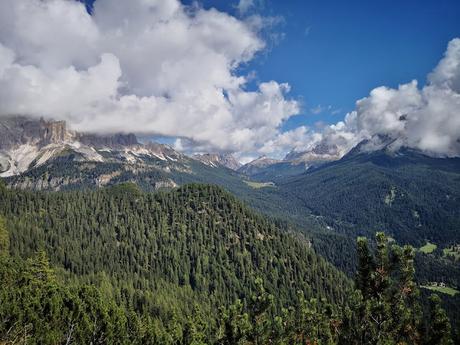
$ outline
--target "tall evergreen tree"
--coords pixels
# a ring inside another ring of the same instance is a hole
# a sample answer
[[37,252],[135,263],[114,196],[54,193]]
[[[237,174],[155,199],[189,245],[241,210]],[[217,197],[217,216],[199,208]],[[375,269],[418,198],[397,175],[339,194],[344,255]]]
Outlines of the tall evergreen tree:
[[430,296],[430,313],[428,321],[428,328],[425,341],[424,342],[425,345],[453,345],[453,342],[451,338],[451,327],[450,322],[445,312],[441,306],[441,300],[438,295],[434,294]]

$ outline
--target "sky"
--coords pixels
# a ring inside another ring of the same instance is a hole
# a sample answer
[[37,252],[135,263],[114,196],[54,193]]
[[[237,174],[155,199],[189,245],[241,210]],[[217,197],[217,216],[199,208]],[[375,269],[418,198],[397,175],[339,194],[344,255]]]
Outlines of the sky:
[[[262,57],[249,64],[248,70],[255,70],[260,80],[276,80],[289,82],[292,88],[291,95],[303,100],[305,107],[302,112],[303,116],[295,117],[287,124],[286,128],[302,124],[314,125],[318,120],[333,123],[344,117],[346,113],[353,110],[356,101],[368,95],[370,90],[381,85],[396,87],[400,84],[416,79],[421,83],[425,83],[427,75],[441,58],[450,40],[460,36],[460,1],[397,0],[379,1],[352,0],[348,1],[269,0],[259,1],[247,1],[254,5],[249,9],[254,13],[282,18],[281,22],[274,28],[275,32],[282,33],[283,37]],[[236,7],[225,0],[202,1],[204,7],[215,7],[239,15]],[[315,116],[320,109],[324,109],[319,116]]]
[[414,147],[432,155],[455,156],[460,155],[460,99],[460,20],[460,1],[351,1],[205,0],[201,1],[155,0],[106,0],[86,1],[86,7],[76,0],[3,0],[0,6],[0,115],[18,113],[66,120],[76,130],[106,133],[129,131],[147,137],[158,138],[185,152],[232,152],[243,162],[263,154],[281,159],[290,150],[307,151],[320,144],[341,155],[362,140],[371,140],[376,148],[382,136],[391,137],[400,145]]

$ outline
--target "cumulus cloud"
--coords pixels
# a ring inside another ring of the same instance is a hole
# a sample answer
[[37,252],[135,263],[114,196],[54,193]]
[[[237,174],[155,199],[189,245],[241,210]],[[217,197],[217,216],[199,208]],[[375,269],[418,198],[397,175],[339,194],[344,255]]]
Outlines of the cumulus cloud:
[[[300,103],[288,97],[290,88],[288,84],[271,81],[262,82],[254,89],[249,89],[251,75],[240,74],[240,67],[268,48],[263,30],[277,22],[280,18],[263,18],[250,11],[255,1],[240,0],[238,7],[241,14],[251,12],[250,16],[240,19],[214,9],[207,10],[197,5],[186,6],[177,0],[96,0],[92,15],[88,14],[83,4],[75,0],[1,0],[0,8],[0,116],[18,114],[67,120],[73,129],[96,132],[130,132],[178,138],[176,147],[187,150],[235,152],[241,157],[262,154],[280,156],[293,148],[298,151],[311,150],[320,145],[344,154],[362,140],[374,138],[379,135],[394,139],[395,145],[412,147],[437,156],[460,156],[460,38],[450,42],[443,58],[429,75],[427,84],[421,88],[415,80],[396,88],[380,87],[372,90],[368,97],[357,101],[355,110],[338,123],[315,130],[303,126],[283,133],[281,128],[284,121],[300,112]],[[317,107],[312,113],[324,111],[324,107]]]
[[288,99],[289,85],[273,81],[263,82],[254,90],[248,90],[248,77],[237,72],[239,67],[253,58],[267,46],[260,33],[266,20],[253,15],[250,20],[242,20],[214,9],[206,10],[196,5],[186,6],[175,0],[96,0],[92,15],[88,14],[83,4],[73,0],[3,0],[0,4],[0,86],[0,115],[23,114],[67,120],[73,129],[96,132],[132,132],[181,138],[183,142],[211,150],[228,151],[257,151],[269,140],[279,135],[282,122],[299,111],[299,104],[294,100]]
[[377,148],[382,137],[392,140],[394,148],[405,146],[420,150],[430,155],[437,156],[460,157],[460,39],[456,38],[450,42],[443,58],[428,77],[428,84],[421,88],[416,81],[401,85],[396,89],[385,87],[379,87],[372,90],[369,96],[356,102],[356,109],[347,115],[343,121],[327,127],[322,132],[311,132],[305,133],[305,142],[301,145],[296,147],[296,151],[311,150],[314,145],[321,144],[327,147],[337,148],[342,155],[363,140],[370,140],[371,148]]

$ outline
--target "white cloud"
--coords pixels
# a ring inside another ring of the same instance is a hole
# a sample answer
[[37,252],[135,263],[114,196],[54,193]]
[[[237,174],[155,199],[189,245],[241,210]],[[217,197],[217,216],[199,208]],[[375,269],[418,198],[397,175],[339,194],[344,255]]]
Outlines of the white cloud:
[[460,37],[452,40],[449,44],[446,52],[444,58],[440,61],[438,65],[434,70],[429,76],[429,80],[431,84],[440,87],[445,87],[451,89],[457,93],[460,93]]
[[[255,90],[247,90],[251,76],[239,73],[239,67],[253,59],[268,46],[260,31],[278,22],[279,18],[264,18],[254,15],[239,19],[213,9],[205,10],[197,5],[185,6],[176,0],[96,0],[93,15],[88,14],[83,4],[74,0],[1,0],[0,6],[0,115],[23,114],[67,120],[73,128],[84,131],[103,132],[127,131],[180,138],[176,147],[206,151],[236,152],[242,158],[264,153],[280,157],[284,151],[309,149],[320,143],[336,146],[343,154],[360,141],[381,134],[397,139],[400,143],[435,155],[460,156],[460,38],[450,41],[444,57],[428,77],[428,84],[420,89],[415,81],[400,86],[396,89],[381,87],[372,90],[369,96],[357,102],[355,111],[349,113],[343,121],[316,131],[302,127],[283,133],[280,128],[283,122],[300,111],[300,102],[287,98],[290,85],[273,81],[261,82]],[[253,1],[241,1],[238,5],[247,12],[253,5]],[[330,107],[319,107],[312,112],[324,111],[336,112]]]
[[[361,141],[365,139],[371,139],[379,135],[396,140],[398,148],[402,145],[421,150],[428,154],[436,156],[460,156],[460,39],[452,39],[449,44],[444,57],[428,77],[429,83],[420,89],[416,81],[401,85],[396,89],[385,87],[379,87],[372,90],[369,96],[356,102],[356,110],[348,114],[345,120],[325,128],[322,132],[312,133],[302,145],[295,147],[298,151],[311,149],[312,143],[321,143],[331,146],[336,145],[343,155]],[[318,134],[321,138],[318,142]]]
[[272,81],[260,83],[256,90],[247,91],[247,76],[238,73],[238,67],[251,60],[266,47],[260,33],[266,20],[256,16],[244,21],[213,9],[206,10],[196,5],[186,7],[176,0],[96,0],[92,16],[88,14],[83,4],[76,1],[58,0],[3,0],[0,4],[0,50],[0,115],[25,114],[68,120],[73,129],[104,132],[128,131],[165,136],[180,137],[182,141],[211,150],[232,151],[257,151],[269,140],[279,135],[281,122],[300,111],[298,102],[286,98],[290,86]]
[[307,142],[313,145],[315,135],[318,136],[320,135],[313,133],[313,135],[310,133],[308,127],[304,126],[300,126],[296,128],[279,134],[272,139],[268,140],[261,148],[259,151],[262,154],[271,156],[277,158],[283,158],[288,151],[292,150],[293,147],[304,147],[306,142]]
[[255,4],[254,0],[240,0],[237,6],[238,11],[242,14],[244,14],[248,12],[249,10],[255,6]]

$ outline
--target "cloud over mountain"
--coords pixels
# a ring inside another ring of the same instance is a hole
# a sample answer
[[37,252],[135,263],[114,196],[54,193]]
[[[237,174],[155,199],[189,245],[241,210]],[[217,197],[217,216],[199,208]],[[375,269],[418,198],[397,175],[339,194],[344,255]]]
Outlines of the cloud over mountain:
[[0,115],[23,114],[67,120],[76,130],[106,132],[129,131],[175,137],[212,149],[226,151],[254,151],[280,133],[279,126],[286,119],[300,111],[296,100],[286,99],[289,85],[271,81],[260,83],[256,90],[247,90],[248,77],[238,73],[238,67],[254,58],[266,46],[260,34],[261,27],[214,9],[206,10],[196,5],[185,6],[176,0],[96,0],[92,15],[88,14],[83,4],[76,1],[58,0],[5,0],[0,3],[0,108]]
[[[96,0],[92,15],[88,14],[83,4],[75,0],[2,0],[0,7],[0,115],[20,114],[66,120],[76,130],[97,132],[132,132],[179,138],[176,146],[197,151],[237,152],[240,157],[263,154],[280,156],[294,148],[298,151],[314,149],[317,144],[335,149],[344,154],[361,140],[372,138],[379,134],[396,140],[395,145],[406,145],[438,156],[460,156],[460,38],[450,42],[444,57],[429,75],[427,84],[421,88],[414,80],[395,89],[382,86],[371,91],[368,97],[357,101],[355,110],[338,123],[315,130],[302,126],[283,133],[281,126],[287,119],[301,111],[299,102],[288,97],[290,85],[274,81],[264,81],[251,89],[250,77],[240,72],[240,67],[254,59],[266,46],[261,30],[273,24],[272,20],[254,14],[240,19],[212,8],[208,10],[196,5],[186,6],[177,0]],[[238,7],[241,16],[254,6],[255,1],[240,1]]]
[[320,143],[330,146],[336,145],[343,155],[363,139],[370,139],[375,140],[374,144],[378,146],[379,137],[385,137],[395,140],[393,147],[406,146],[421,150],[428,154],[436,156],[460,156],[460,39],[456,38],[450,42],[444,56],[434,70],[429,74],[427,84],[420,89],[416,80],[409,83],[400,85],[396,90],[384,86],[373,89],[369,96],[356,102],[356,109],[347,115],[344,120],[327,127],[322,132],[305,132],[302,145],[296,147],[297,151],[308,150]]

